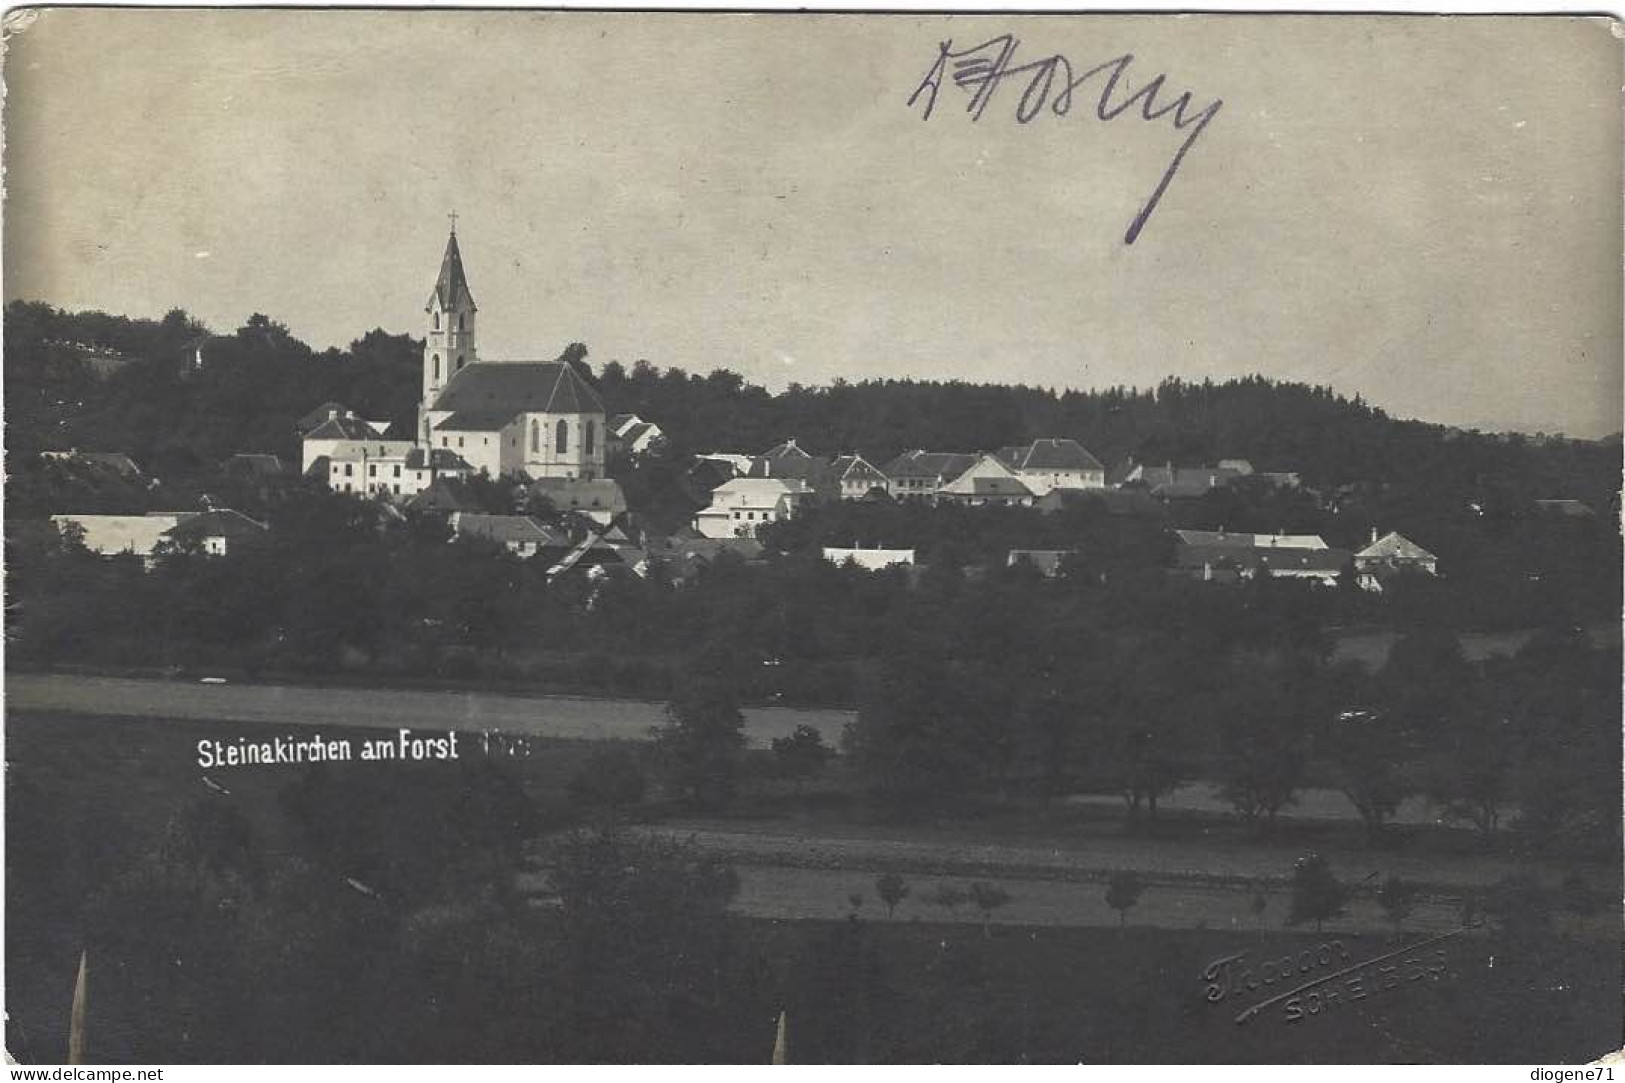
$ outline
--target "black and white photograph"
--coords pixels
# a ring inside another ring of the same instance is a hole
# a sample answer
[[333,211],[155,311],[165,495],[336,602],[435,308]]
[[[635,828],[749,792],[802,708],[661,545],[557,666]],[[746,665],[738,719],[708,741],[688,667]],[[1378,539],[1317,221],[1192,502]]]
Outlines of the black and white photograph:
[[1609,16],[33,7],[4,16],[4,1054],[12,1065],[1588,1065],[1625,1047],[1622,1001],[1622,65],[1625,31]]

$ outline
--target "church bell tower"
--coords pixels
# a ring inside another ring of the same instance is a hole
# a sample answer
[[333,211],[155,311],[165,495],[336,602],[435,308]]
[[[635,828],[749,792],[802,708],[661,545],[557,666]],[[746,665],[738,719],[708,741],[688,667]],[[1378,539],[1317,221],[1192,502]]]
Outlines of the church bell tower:
[[[423,401],[420,410],[420,428],[426,424],[427,412],[442,389],[455,373],[467,365],[476,362],[476,306],[468,286],[455,231],[456,214],[452,214],[452,224],[437,282],[425,308],[427,319],[423,364]],[[421,431],[418,437],[428,444],[430,434]]]

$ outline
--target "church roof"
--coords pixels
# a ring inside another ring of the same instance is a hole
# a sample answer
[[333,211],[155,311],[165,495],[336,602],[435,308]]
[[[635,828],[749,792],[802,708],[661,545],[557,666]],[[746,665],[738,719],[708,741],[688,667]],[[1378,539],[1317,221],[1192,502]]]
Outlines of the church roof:
[[559,362],[475,362],[456,372],[439,394],[433,406],[435,410],[491,413],[506,411],[509,418],[522,412],[573,414],[605,413],[604,406],[596,391],[572,366]]
[[466,278],[454,230],[449,236],[438,279],[425,310],[432,307],[437,300],[442,310],[451,310],[464,304],[477,312]]
[[463,410],[455,412],[435,426],[435,431],[495,432],[504,428],[513,421],[516,411],[498,409],[496,410]]

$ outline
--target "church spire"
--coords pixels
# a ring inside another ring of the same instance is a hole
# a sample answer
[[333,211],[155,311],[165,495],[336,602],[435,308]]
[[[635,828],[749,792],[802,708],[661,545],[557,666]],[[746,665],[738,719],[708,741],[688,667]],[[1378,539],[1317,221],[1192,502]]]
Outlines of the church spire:
[[425,309],[427,317],[423,363],[423,404],[420,410],[420,438],[427,441],[430,435],[423,427],[427,417],[427,411],[439,393],[454,376],[466,366],[477,361],[476,342],[476,308],[466,277],[455,231],[455,215],[452,215],[452,232],[448,238],[438,278]]
[[476,309],[466,278],[455,231],[455,214],[452,214],[452,227],[443,258],[438,279],[429,303],[431,307],[437,302],[442,311],[472,310]]

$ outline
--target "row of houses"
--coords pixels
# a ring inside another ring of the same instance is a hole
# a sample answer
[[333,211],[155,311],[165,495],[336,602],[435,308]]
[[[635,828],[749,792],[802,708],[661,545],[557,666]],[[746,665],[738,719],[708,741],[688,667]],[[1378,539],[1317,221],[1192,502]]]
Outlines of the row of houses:
[[1134,497],[1166,500],[1200,496],[1248,477],[1271,487],[1298,487],[1298,475],[1290,472],[1257,472],[1247,460],[1228,459],[1213,467],[1146,466],[1130,460],[1111,473],[1076,439],[1045,438],[984,453],[905,451],[880,467],[856,453],[830,457],[812,455],[792,438],[756,456],[719,452],[700,455],[697,459],[723,471],[727,478],[713,489],[710,505],[694,515],[693,528],[705,537],[753,536],[763,524],[793,517],[809,501],[888,499],[984,506],[1031,506],[1051,510],[1062,506],[1068,494],[1121,492]]
[[1403,574],[1438,575],[1437,556],[1395,531],[1380,535],[1374,527],[1367,545],[1354,552],[1329,546],[1319,535],[1260,534],[1219,531],[1176,530],[1172,574],[1208,582],[1243,582],[1265,575],[1277,578],[1303,580],[1325,586],[1336,586],[1345,574],[1353,574],[1358,587],[1380,593],[1394,577]]

